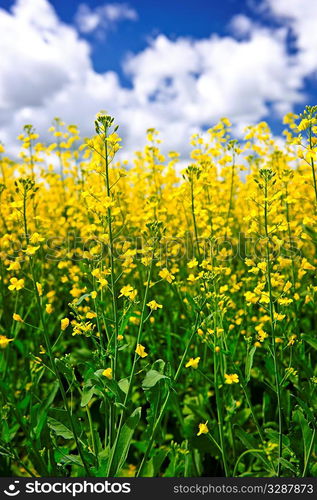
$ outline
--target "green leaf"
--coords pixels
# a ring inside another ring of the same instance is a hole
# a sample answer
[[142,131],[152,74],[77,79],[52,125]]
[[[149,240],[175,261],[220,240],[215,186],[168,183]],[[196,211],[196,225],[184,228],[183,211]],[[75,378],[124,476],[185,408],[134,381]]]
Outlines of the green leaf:
[[253,346],[249,352],[248,350],[245,366],[245,379],[246,383],[248,383],[250,379],[251,370],[252,368],[254,355],[256,350],[256,346]]
[[108,477],[115,477],[120,469],[122,468],[125,463],[130,447],[132,438],[135,430],[139,422],[141,414],[141,407],[138,407],[127,419],[124,424],[122,428],[117,442],[114,446],[115,446],[114,453],[110,470],[108,472]]
[[75,455],[69,454],[61,457],[60,462],[66,465],[74,465],[74,464],[78,466],[83,467],[82,461]]
[[[146,375],[142,385],[143,389],[144,389],[146,398],[149,403],[149,407],[147,411],[147,415],[146,418],[148,423],[146,431],[146,438],[150,437],[157,417],[159,413],[160,407],[162,402],[166,396],[167,390],[167,386],[166,382],[169,378],[164,375],[165,366],[165,362],[160,359],[154,362],[150,371]],[[157,433],[161,432],[161,428],[157,428]]]
[[129,380],[128,378],[124,378],[124,379],[119,380],[118,384],[121,390],[126,394],[127,394],[129,386]]
[[[301,408],[303,412],[308,418],[310,422],[314,422],[315,421],[315,417],[314,413],[307,403],[300,398],[295,396],[295,398]],[[309,403],[309,395],[305,396],[307,395],[305,393],[301,393],[302,398],[303,397],[306,396],[307,398],[306,402],[307,400]]]
[[250,408],[245,408],[234,414],[232,418],[232,423],[237,425],[242,426],[246,423],[249,418],[251,414],[251,412]]
[[302,435],[303,440],[304,462],[307,463],[309,456],[313,432],[304,416],[304,415],[301,410],[298,409],[293,412],[293,420],[298,423],[300,424]]
[[89,388],[85,387],[84,388],[82,394],[81,403],[81,407],[84,407],[88,405],[94,394],[94,387]]
[[302,334],[301,337],[305,342],[306,342],[312,347],[317,350],[317,339],[306,334]]
[[73,455],[69,453],[67,448],[62,448],[60,447],[54,450],[54,455],[56,462],[66,465],[77,465],[82,467],[82,463],[80,459],[77,455]]
[[288,469],[292,471],[296,477],[298,472],[293,464],[287,460],[281,457],[279,460],[281,464],[283,467]]
[[45,426],[47,417],[47,412],[53,402],[59,387],[58,382],[54,382],[56,383],[52,385],[48,398],[43,401],[34,405],[33,406],[30,413],[31,431],[33,436],[37,439],[39,438],[43,428]]
[[162,379],[166,379],[169,377],[167,377],[161,373],[155,370],[152,369],[147,372],[142,384],[142,389],[147,390],[153,387]]
[[61,436],[65,439],[73,439],[73,432],[62,423],[52,417],[48,417],[48,421],[47,422],[49,427],[55,432],[57,436]]
[[115,402],[118,403],[122,404],[124,403],[125,395],[124,391],[121,389],[117,381],[113,379],[109,379],[106,377],[102,375],[103,371],[103,369],[98,369],[94,374],[94,378],[93,376],[91,380],[95,379],[96,380],[100,383],[113,394],[115,398]]
[[55,358],[55,364],[59,373],[61,374],[65,377],[69,384],[73,384],[77,383],[77,381],[74,374],[74,371],[68,359],[64,358]]
[[142,477],[153,477],[157,476],[164,461],[169,451],[167,447],[164,449],[160,449],[156,450],[154,454],[151,458],[146,464],[143,470]]
[[83,294],[81,297],[80,296],[76,302],[76,306],[80,305],[86,298],[91,296],[91,293],[87,293]]

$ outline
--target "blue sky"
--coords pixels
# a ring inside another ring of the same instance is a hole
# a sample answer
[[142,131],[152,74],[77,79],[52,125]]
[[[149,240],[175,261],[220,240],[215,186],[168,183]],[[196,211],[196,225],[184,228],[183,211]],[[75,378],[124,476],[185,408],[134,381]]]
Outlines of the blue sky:
[[185,150],[190,133],[203,130],[225,115],[232,119],[235,133],[239,136],[246,124],[267,120],[276,134],[282,131],[281,121],[283,114],[289,111],[300,111],[306,103],[314,104],[317,96],[316,85],[317,61],[317,3],[310,0],[197,0],[193,1],[167,0],[110,1],[98,0],[0,0],[0,50],[2,55],[0,65],[0,140],[9,143],[26,121],[32,121],[44,137],[50,120],[57,114],[69,122],[78,123],[84,134],[90,134],[94,114],[103,108],[115,115],[120,123],[128,151],[143,146],[145,129],[151,125],[161,130],[168,146]]
[[[228,26],[232,17],[236,14],[244,14],[254,18],[257,14],[250,6],[250,2],[242,0],[197,0],[193,1],[187,0],[133,0],[129,2],[123,2],[135,9],[138,14],[138,18],[136,22],[125,21],[111,31],[103,38],[97,38],[92,34],[86,37],[92,46],[92,57],[95,69],[99,72],[110,70],[118,71],[124,79],[121,70],[121,61],[129,51],[138,52],[146,48],[148,39],[162,33],[173,39],[183,35],[199,39],[207,37],[212,33],[224,35],[228,34]],[[69,24],[74,23],[74,17],[80,2],[76,0],[50,0],[61,20]],[[90,0],[86,2],[92,9],[106,4],[101,0]],[[0,5],[9,10],[15,4],[14,0],[1,0]]]
[[[228,24],[233,14],[241,12],[250,12],[246,3],[238,0],[213,1],[207,0],[186,1],[151,0],[153,1],[140,0],[128,2],[138,13],[138,20],[134,22],[124,21],[119,28],[113,30],[103,41],[89,37],[93,47],[93,58],[95,69],[100,72],[109,69],[121,72],[120,62],[128,51],[138,52],[146,48],[149,37],[154,37],[161,33],[163,33],[172,39],[182,36],[188,36],[197,39],[208,37],[212,33],[226,34]],[[52,2],[63,19],[67,22],[72,22],[77,3],[73,0],[66,3],[61,0]],[[98,6],[104,2],[92,1],[88,4]],[[103,57],[106,50],[107,58]]]

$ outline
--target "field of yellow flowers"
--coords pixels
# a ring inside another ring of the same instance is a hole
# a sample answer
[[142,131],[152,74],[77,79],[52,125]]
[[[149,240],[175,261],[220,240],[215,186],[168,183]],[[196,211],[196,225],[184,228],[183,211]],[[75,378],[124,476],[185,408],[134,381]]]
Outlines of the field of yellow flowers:
[[12,160],[0,144],[0,239],[1,243],[0,356],[0,471],[2,476],[137,476],[186,477],[209,476],[304,477],[317,475],[316,447],[317,328],[316,308],[317,224],[317,185],[316,176],[317,128],[316,107],[307,107],[301,116],[285,116],[285,144],[275,141],[266,122],[248,128],[241,144],[231,138],[229,120],[225,118],[202,135],[193,136],[191,158],[186,168],[181,168],[179,153],[161,154],[159,134],[150,128],[144,150],[137,152],[131,162],[119,161],[121,142],[113,118],[100,113],[95,120],[96,136],[83,141],[76,126],[67,126],[56,118],[52,124],[52,144],[43,144],[31,125],[26,125],[21,136],[21,156]]

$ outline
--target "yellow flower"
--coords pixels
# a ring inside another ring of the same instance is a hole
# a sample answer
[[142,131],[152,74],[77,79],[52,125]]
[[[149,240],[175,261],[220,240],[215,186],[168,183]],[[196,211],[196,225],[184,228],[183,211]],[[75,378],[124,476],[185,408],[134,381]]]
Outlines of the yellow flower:
[[266,271],[267,267],[267,266],[266,262],[260,262],[257,266],[258,268],[264,272]]
[[43,289],[41,283],[37,282],[36,281],[36,285],[39,296],[42,296],[43,292]]
[[26,250],[24,250],[25,253],[30,256],[34,255],[36,252],[40,247],[41,246],[29,246],[31,245],[27,246]]
[[276,312],[274,312],[274,319],[277,321],[281,321],[285,318],[285,314],[280,314]]
[[163,279],[170,283],[175,279],[175,276],[169,272],[167,268],[163,268],[159,273],[159,276]]
[[258,331],[258,333],[257,337],[260,342],[264,342],[264,341],[268,336],[268,335],[261,327]]
[[199,360],[200,362],[200,357],[195,357],[197,358],[190,358],[190,359],[185,366],[187,368],[192,367],[190,368],[196,369],[198,368]]
[[198,262],[196,258],[193,259],[187,263],[187,267],[190,268],[194,268],[198,266]]
[[302,131],[308,128],[310,124],[310,121],[308,119],[304,118],[305,119],[302,119],[298,126],[298,130],[301,131]]
[[[31,237],[30,240],[31,242],[35,244],[41,242],[45,241],[43,240],[45,239],[38,234],[40,233],[34,232]],[[37,248],[39,248],[38,246]]]
[[292,346],[294,345],[297,338],[297,335],[296,334],[292,334],[289,338],[289,340],[287,346]]
[[292,285],[290,281],[287,281],[285,285],[284,286],[283,291],[286,292],[292,287]]
[[124,336],[123,338],[123,335],[119,334],[117,337],[118,342],[119,341],[123,340]]
[[55,291],[55,290],[53,290],[49,291],[46,295],[46,296],[50,303],[51,302],[55,299],[56,292]]
[[143,345],[139,344],[137,344],[137,346],[135,350],[136,353],[142,358],[146,357],[147,356],[149,355],[145,352],[145,347]]
[[92,276],[99,278],[101,275],[101,270],[98,268],[95,269],[91,272]]
[[230,385],[231,384],[235,383],[239,383],[239,378],[237,374],[226,374],[224,375],[225,379],[225,383]]
[[68,318],[65,318],[61,320],[61,330],[64,331],[68,326],[70,322]]
[[112,369],[110,368],[105,369],[102,373],[102,375],[109,379],[110,381],[112,378]]
[[259,301],[259,298],[254,292],[248,291],[244,294],[246,300],[248,304],[254,304]]
[[90,311],[86,313],[86,318],[88,319],[92,319],[97,317],[97,314],[95,312],[91,311]]
[[102,286],[100,287],[104,287],[107,286],[108,282],[109,281],[105,278],[103,277],[101,277],[98,279],[98,283]]
[[72,322],[73,328],[72,336],[79,335],[86,335],[93,331],[94,327],[94,326],[91,322],[83,323]]
[[13,263],[12,261],[7,269],[8,271],[12,271],[12,270],[16,271],[20,270],[21,267],[19,262],[18,261],[14,261]]
[[46,313],[49,314],[51,314],[53,312],[53,308],[51,304],[46,304],[45,309],[46,309]]
[[22,323],[24,322],[20,315],[16,313],[14,313],[13,316],[13,320],[14,320],[18,322]]
[[0,348],[3,349],[7,347],[9,343],[13,341],[13,339],[8,339],[6,336],[0,335]]
[[197,277],[192,273],[191,272],[187,278],[187,282],[188,281],[192,283],[194,282],[199,278]]
[[207,422],[203,423],[200,423],[199,426],[199,430],[197,434],[197,436],[199,436],[203,434],[207,434],[209,431],[207,424]]
[[263,292],[261,295],[260,302],[264,303],[268,303],[270,302],[270,298],[268,292]]
[[96,299],[97,295],[97,292],[96,291],[92,291],[91,294],[92,299]]
[[289,299],[280,297],[278,300],[278,303],[281,305],[286,305],[286,306],[292,303],[293,301],[293,299]]
[[314,266],[308,262],[306,258],[303,258],[302,261],[301,268],[305,270],[315,270],[315,266]]
[[163,306],[155,301],[156,300],[153,300],[149,302],[148,301],[147,306],[152,310],[157,310],[159,308],[161,309]]
[[130,300],[134,300],[137,294],[137,290],[135,289],[130,285],[126,285],[120,289],[120,293],[119,298],[123,296],[124,296],[130,299]]
[[10,284],[8,288],[11,292],[12,291],[16,290],[17,291],[21,290],[24,286],[24,279],[18,279],[15,277],[14,277],[10,279],[11,286]]

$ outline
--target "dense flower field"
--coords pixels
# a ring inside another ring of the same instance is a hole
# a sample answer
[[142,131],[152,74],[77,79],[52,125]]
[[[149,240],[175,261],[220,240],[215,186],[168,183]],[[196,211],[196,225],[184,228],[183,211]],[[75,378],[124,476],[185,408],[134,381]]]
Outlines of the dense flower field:
[[229,119],[224,119],[201,136],[193,136],[191,158],[186,168],[180,168],[179,153],[161,154],[158,132],[148,129],[146,147],[127,162],[117,160],[121,142],[113,118],[99,114],[95,122],[96,136],[89,140],[81,140],[77,128],[55,119],[51,129],[53,143],[44,145],[31,125],[26,125],[21,136],[21,158],[12,160],[0,144],[0,226],[1,230],[0,375],[1,422],[0,431],[0,468],[2,476],[260,476],[316,476],[316,386],[317,382],[316,349],[317,184],[316,179],[317,123],[315,108],[307,107],[302,116],[286,115],[285,145],[275,141],[266,123],[248,127],[241,144],[231,138]]

